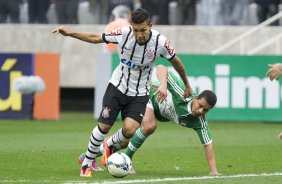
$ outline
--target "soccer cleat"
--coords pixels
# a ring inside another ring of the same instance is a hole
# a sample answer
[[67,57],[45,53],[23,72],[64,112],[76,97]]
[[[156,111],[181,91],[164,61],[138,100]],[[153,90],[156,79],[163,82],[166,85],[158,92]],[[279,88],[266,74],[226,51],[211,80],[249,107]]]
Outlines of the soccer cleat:
[[[105,171],[101,168],[100,168],[96,162],[96,161],[95,159],[92,163],[92,171]],[[82,164],[85,158],[86,154],[84,153],[83,153],[79,156],[78,161],[79,162],[77,163]]]
[[105,171],[101,168],[100,168],[96,162],[96,161],[95,159],[92,163],[92,171],[98,171],[100,172]]
[[111,154],[113,154],[115,151],[113,147],[109,147],[107,143],[107,139],[108,139],[107,137],[104,141],[103,146],[104,146],[104,150],[101,160],[103,166],[106,166],[107,162],[107,160]]
[[78,163],[81,164],[82,164],[85,158],[86,154],[84,153],[83,153],[79,156],[78,160]]
[[92,168],[90,165],[88,168],[88,165],[85,165],[81,167],[80,172],[80,177],[92,177],[92,173],[91,172]]

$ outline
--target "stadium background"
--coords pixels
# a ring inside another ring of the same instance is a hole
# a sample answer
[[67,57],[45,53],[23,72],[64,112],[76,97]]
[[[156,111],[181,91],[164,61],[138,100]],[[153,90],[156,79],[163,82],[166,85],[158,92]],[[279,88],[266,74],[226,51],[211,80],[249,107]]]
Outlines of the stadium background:
[[[0,49],[0,53],[60,53],[60,78],[61,110],[86,111],[93,112],[94,108],[93,104],[97,79],[97,66],[100,64],[97,58],[103,47],[102,45],[93,45],[86,43],[80,42],[74,39],[65,38],[51,34],[51,32],[57,25],[58,21],[55,15],[56,10],[54,3],[51,4],[47,13],[47,17],[50,24],[26,24],[28,21],[27,13],[28,9],[27,1],[23,1],[20,10],[20,18],[21,24],[0,24],[0,41],[1,45]],[[255,12],[257,7],[254,3],[249,2],[242,12],[240,26],[234,26],[226,25],[215,22],[213,26],[204,25],[203,20],[203,1],[197,1],[196,8],[196,16],[195,25],[180,25],[182,17],[177,16],[181,9],[173,4],[174,1],[164,1],[169,3],[169,25],[162,25],[154,24],[153,28],[157,30],[168,37],[178,54],[202,54],[207,55],[211,54],[218,48],[229,41],[235,38],[253,30],[258,22]],[[281,55],[281,26],[265,26],[258,29],[251,34],[240,41],[222,51],[218,54],[245,55]],[[73,24],[69,26],[76,30],[99,32],[103,32],[107,21],[105,18],[105,12],[99,15],[98,5],[95,6],[96,11],[90,13],[88,9],[92,1],[80,1],[78,8],[78,14],[79,24]],[[138,6],[138,2],[144,1],[132,1],[134,7]],[[263,46],[261,49],[251,52],[259,46]],[[92,24],[102,22],[105,24]],[[124,1],[125,4],[131,1]],[[265,43],[273,40],[268,44]],[[100,16],[100,20],[96,19]],[[281,22],[281,18],[277,20]],[[219,17],[220,20],[224,18]],[[189,62],[188,60],[183,62]]]

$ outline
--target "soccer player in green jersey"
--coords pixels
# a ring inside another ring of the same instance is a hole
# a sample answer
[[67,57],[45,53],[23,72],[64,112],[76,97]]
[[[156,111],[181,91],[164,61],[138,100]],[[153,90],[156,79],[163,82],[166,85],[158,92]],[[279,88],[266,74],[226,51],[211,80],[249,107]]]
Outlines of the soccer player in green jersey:
[[[213,92],[208,90],[201,92],[198,96],[194,93],[187,98],[183,98],[184,84],[173,72],[169,71],[166,67],[159,65],[157,68],[157,76],[160,82],[152,83],[149,96],[149,102],[146,109],[145,115],[141,123],[141,127],[137,129],[135,133],[129,142],[125,152],[128,156],[132,158],[134,153],[137,151],[149,135],[153,133],[157,127],[157,121],[171,121],[185,127],[194,129],[197,133],[200,140],[204,147],[205,154],[207,159],[210,170],[210,174],[215,176],[222,175],[217,170],[214,150],[213,147],[211,135],[205,115],[216,104],[217,98]],[[112,152],[113,149],[118,150],[126,146],[119,143],[113,143],[103,146]]]

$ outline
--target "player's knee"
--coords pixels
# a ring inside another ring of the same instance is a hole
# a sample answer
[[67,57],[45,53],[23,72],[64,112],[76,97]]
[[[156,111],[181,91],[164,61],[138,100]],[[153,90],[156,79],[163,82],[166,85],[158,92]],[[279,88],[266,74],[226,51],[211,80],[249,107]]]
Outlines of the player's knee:
[[98,128],[99,126],[100,131],[104,133],[108,133],[110,131],[111,127],[110,125],[99,123]]
[[157,128],[157,123],[154,121],[150,122],[152,123],[147,123],[143,125],[142,126],[142,130],[147,136],[153,134],[154,132]]
[[127,138],[131,138],[134,134],[137,128],[131,127],[132,128],[128,128],[124,127],[123,130],[123,135]]
[[134,123],[130,123],[132,124],[124,124],[123,129],[122,127],[122,132],[125,137],[130,138],[132,137],[137,129],[138,128],[140,127],[140,124]]
[[140,124],[136,121],[134,119],[134,121],[130,118],[126,118],[123,122],[123,132],[122,130],[123,135],[127,138],[131,138],[134,134],[136,130],[140,127]]

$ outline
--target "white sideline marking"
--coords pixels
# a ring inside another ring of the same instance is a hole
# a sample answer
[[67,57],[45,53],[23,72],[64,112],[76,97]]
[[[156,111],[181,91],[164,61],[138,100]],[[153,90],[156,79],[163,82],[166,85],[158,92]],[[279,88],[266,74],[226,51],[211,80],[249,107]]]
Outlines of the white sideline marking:
[[[69,181],[63,183],[65,184],[113,184],[121,184],[140,183],[151,183],[169,181],[177,181],[194,180],[198,180],[217,179],[222,179],[250,177],[256,177],[275,176],[282,176],[282,173],[276,172],[278,173],[271,173],[251,174],[240,174],[236,175],[220,176],[210,176],[190,177],[170,178],[146,179],[126,180],[115,181],[109,182],[110,181],[95,182],[75,181]],[[51,180],[40,180],[42,181],[36,180],[27,180],[21,179],[23,180],[0,180],[0,183],[57,183],[61,181]]]
[[[192,177],[187,177],[175,178],[149,179],[145,179],[139,180],[141,179],[133,180],[125,180],[110,182],[105,181],[103,182],[99,182],[89,183],[92,184],[121,184],[140,183],[151,183],[158,182],[173,181],[177,181],[194,180],[198,180],[215,179],[234,178],[252,177],[271,176],[282,176],[282,173],[262,173],[260,174],[243,174],[224,176],[210,176]],[[76,181],[78,182],[72,181],[70,181],[65,183],[66,184],[85,184],[89,182],[82,182]]]

